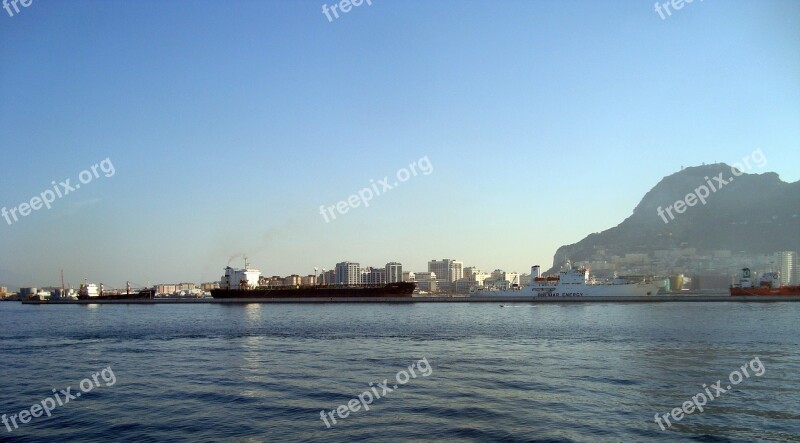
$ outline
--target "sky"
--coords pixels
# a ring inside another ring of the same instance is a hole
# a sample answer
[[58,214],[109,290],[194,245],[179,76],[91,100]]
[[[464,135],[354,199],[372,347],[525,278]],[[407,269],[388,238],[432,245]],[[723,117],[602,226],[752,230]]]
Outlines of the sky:
[[[397,260],[409,271],[426,271],[428,259],[452,258],[482,269],[527,272],[534,263],[549,269],[557,248],[616,225],[630,215],[642,196],[663,178],[685,167],[715,162],[735,163],[760,148],[769,162],[754,173],[775,172],[787,183],[800,180],[800,1],[694,1],[662,19],[651,1],[370,1],[328,20],[321,1],[70,1],[34,0],[12,16],[0,8],[0,206],[21,211],[23,202],[40,208],[0,222],[0,270],[36,285],[58,284],[60,269],[74,287],[84,280],[111,285],[217,281],[227,264],[242,266],[242,254],[266,275],[308,274],[346,260],[373,267]],[[340,214],[335,205],[364,189],[382,190],[381,180],[392,188]],[[50,198],[49,190],[60,192],[47,207],[30,200]]]

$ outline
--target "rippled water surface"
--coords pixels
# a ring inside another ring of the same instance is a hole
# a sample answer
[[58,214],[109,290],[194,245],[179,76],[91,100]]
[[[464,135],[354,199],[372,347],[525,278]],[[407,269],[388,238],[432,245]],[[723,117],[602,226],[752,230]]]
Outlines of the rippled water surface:
[[[71,305],[33,306],[4,301],[0,306],[0,389],[0,414],[14,415],[70,386],[74,395],[81,380],[110,367],[116,381],[111,385],[102,378],[92,390],[17,428],[0,427],[0,441],[406,441],[410,440],[467,441],[800,441],[800,303],[749,303],[571,304],[501,308],[498,304],[364,305],[360,304],[208,305]],[[718,380],[728,386],[728,375],[756,357],[763,363],[763,376],[753,374],[705,406],[663,430],[654,422],[654,413],[666,414]],[[346,403],[386,379],[398,388],[327,428],[319,413]],[[431,365],[427,377],[418,368],[404,385],[395,380],[398,373],[423,358]]]

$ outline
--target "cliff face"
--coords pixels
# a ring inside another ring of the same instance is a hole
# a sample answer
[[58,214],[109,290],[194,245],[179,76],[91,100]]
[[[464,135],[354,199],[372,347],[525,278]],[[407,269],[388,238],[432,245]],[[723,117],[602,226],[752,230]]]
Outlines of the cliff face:
[[[574,262],[588,261],[596,249],[605,249],[608,254],[622,255],[629,253],[651,253],[656,250],[683,246],[706,250],[723,249],[753,253],[764,253],[782,250],[800,250],[800,181],[793,183],[782,182],[776,173],[733,175],[730,165],[718,164],[687,168],[664,178],[645,195],[629,217],[616,226],[600,233],[592,234],[576,243],[560,247],[555,254],[552,271],[557,270],[566,256]],[[684,206],[674,203],[679,200],[694,204]]]

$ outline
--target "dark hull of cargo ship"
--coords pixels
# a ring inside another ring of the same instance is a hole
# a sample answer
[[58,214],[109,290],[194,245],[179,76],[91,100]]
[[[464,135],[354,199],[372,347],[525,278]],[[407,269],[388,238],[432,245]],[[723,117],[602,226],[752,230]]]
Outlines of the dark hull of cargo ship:
[[151,299],[155,298],[155,290],[145,290],[135,293],[111,294],[106,295],[102,295],[91,297],[87,295],[79,295],[78,298],[80,300],[117,300],[140,299]]
[[411,297],[415,287],[415,283],[400,282],[383,285],[337,286],[309,286],[279,287],[269,288],[261,287],[254,289],[211,289],[212,297],[221,299],[228,298],[305,298],[318,297],[323,298],[346,297]]

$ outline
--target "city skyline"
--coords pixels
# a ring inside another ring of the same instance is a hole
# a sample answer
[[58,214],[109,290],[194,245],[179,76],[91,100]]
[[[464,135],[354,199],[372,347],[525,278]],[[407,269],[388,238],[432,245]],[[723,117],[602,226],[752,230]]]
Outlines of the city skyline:
[[[18,220],[10,224],[0,218],[0,271],[55,283],[62,268],[72,283],[87,278],[116,285],[130,281],[213,281],[230,260],[245,254],[271,274],[285,275],[351,257],[368,264],[396,260],[413,269],[424,269],[429,257],[459,256],[467,265],[524,272],[536,263],[548,269],[557,248],[614,226],[631,214],[644,192],[681,167],[723,161],[732,164],[758,147],[770,161],[761,172],[775,171],[787,183],[799,180],[800,62],[798,52],[800,4],[793,2],[723,4],[698,2],[663,21],[650,5],[507,3],[487,17],[484,5],[459,2],[363,5],[329,22],[316,2],[223,3],[163,4],[156,15],[132,3],[36,2],[3,21],[0,109],[8,118],[0,120],[0,142],[8,152],[0,188],[0,207],[17,210]],[[427,158],[432,172],[410,171]],[[95,167],[104,162],[113,165],[113,175]]]
[[[619,275],[645,275],[658,278],[697,277],[711,280],[711,286],[716,289],[723,288],[747,266],[756,274],[767,272],[779,272],[781,284],[794,285],[800,284],[800,263],[797,251],[784,250],[758,254],[734,253],[729,250],[699,251],[694,247],[654,250],[652,254],[627,253],[624,257],[610,256],[604,261],[585,260],[572,262],[572,266],[587,269],[600,278]],[[352,261],[342,261],[330,267],[316,267],[312,273],[295,272],[283,275],[268,275],[247,261],[242,267],[232,266],[228,267],[246,280],[253,280],[251,285],[304,285],[333,284],[337,285],[380,284],[404,281],[415,281],[429,288],[428,280],[434,280],[449,290],[449,283],[460,282],[456,286],[462,290],[466,287],[461,283],[470,282],[470,286],[483,286],[485,280],[500,280],[524,285],[532,275],[540,275],[541,269],[535,270],[531,267],[530,272],[471,266],[464,267],[462,261],[453,259],[433,259],[428,261],[426,270],[404,269],[401,262],[387,262],[383,267],[366,265]],[[206,290],[226,284],[227,277],[223,275],[220,279],[205,281],[171,281],[149,282],[133,289],[153,288],[156,293],[170,293],[205,286]],[[19,286],[29,290],[59,288],[61,284],[43,284],[36,282]],[[105,282],[87,281],[76,284],[66,280],[63,285],[67,289],[77,289],[84,283],[96,284],[101,288]],[[0,285],[0,293],[9,293],[8,284]],[[123,286],[105,285],[108,290],[123,289]],[[686,261],[691,262],[689,266],[678,264]],[[264,281],[258,278],[256,272]]]

